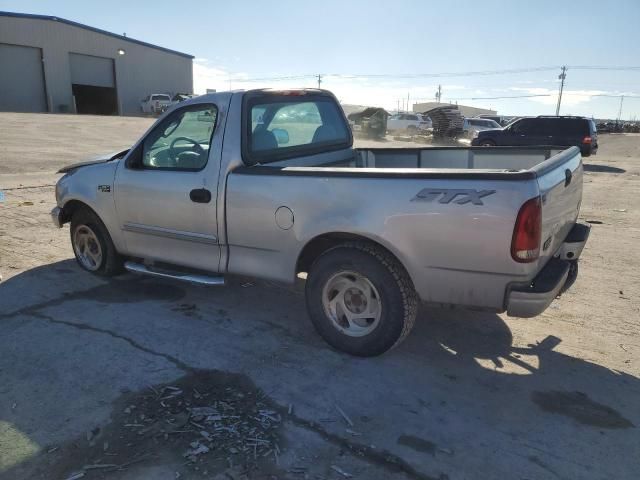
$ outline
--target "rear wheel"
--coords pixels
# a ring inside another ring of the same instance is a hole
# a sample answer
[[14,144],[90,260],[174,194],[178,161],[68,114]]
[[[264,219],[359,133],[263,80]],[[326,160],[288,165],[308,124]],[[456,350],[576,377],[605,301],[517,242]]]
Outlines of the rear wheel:
[[408,335],[415,321],[418,304],[418,298],[410,278],[402,265],[391,254],[379,247],[363,242],[353,242],[334,247],[320,256],[310,269],[306,286],[306,299],[308,312],[318,333],[334,348],[356,356],[372,356],[379,355],[396,346]]
[[117,252],[106,227],[94,212],[86,208],[82,208],[74,213],[71,219],[70,235],[74,254],[78,263],[83,269],[100,276],[113,276],[123,271],[123,259]]

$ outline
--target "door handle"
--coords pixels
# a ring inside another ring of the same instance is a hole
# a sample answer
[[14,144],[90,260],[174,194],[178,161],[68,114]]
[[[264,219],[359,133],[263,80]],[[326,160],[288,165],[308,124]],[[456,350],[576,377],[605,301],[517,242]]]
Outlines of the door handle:
[[572,180],[572,171],[568,169],[566,169],[565,172],[565,187],[569,186]]
[[200,189],[195,189],[191,190],[189,195],[191,200],[196,203],[209,203],[212,197],[210,191],[201,187]]

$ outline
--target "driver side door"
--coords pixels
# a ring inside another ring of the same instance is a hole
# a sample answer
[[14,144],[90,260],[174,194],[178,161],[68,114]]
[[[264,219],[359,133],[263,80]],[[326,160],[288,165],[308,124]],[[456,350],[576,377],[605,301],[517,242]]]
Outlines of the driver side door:
[[223,131],[220,112],[217,104],[191,104],[174,110],[149,131],[143,139],[118,166],[114,186],[114,197],[118,219],[128,254],[132,256],[210,271],[219,271],[220,250],[216,212],[216,199]]

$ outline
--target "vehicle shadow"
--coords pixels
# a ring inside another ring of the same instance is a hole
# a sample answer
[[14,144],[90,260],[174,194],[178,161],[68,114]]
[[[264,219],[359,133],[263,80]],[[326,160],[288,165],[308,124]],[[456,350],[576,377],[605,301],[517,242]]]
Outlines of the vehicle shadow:
[[[637,425],[640,421],[640,379],[559,351],[562,339],[550,335],[535,339],[526,329],[518,330],[517,342],[509,325],[497,314],[422,306],[413,332],[401,346],[379,358],[357,359],[331,350],[313,331],[305,312],[300,286],[289,288],[265,282],[232,278],[225,289],[208,289],[130,275],[96,283],[70,260],[35,268],[0,283],[0,305],[12,305],[0,310],[0,350],[8,354],[0,363],[0,383],[7,388],[0,397],[0,423],[21,434],[20,440],[44,447],[49,435],[36,419],[72,416],[76,408],[88,413],[94,394],[89,387],[63,389],[57,383],[75,385],[98,383],[109,393],[98,400],[103,406],[121,394],[111,378],[126,369],[143,386],[159,381],[116,349],[130,349],[128,342],[96,343],[95,350],[108,350],[108,361],[100,364],[102,356],[70,358],[51,349],[52,336],[32,334],[43,326],[25,319],[44,312],[65,325],[55,326],[57,349],[77,349],[78,331],[66,327],[74,320],[73,303],[82,303],[82,310],[94,312],[85,321],[117,338],[130,338],[149,349],[198,368],[237,368],[274,381],[273,390],[282,396],[297,395],[299,405],[322,412],[327,398],[339,398],[346,411],[365,411],[361,418],[378,416],[369,428],[363,419],[358,425],[372,443],[398,438],[397,449],[421,470],[436,461],[434,453],[425,457],[420,445],[445,445],[447,450],[468,450],[455,458],[455,465],[443,461],[451,478],[473,478],[467,474],[479,467],[483,478],[499,478],[498,472],[514,472],[510,478],[551,478],[550,471],[558,478],[639,478]],[[56,384],[49,386],[55,406],[28,398],[31,392],[42,390],[44,378],[33,371],[43,364],[56,371]],[[0,461],[0,478],[25,479],[25,468],[42,460],[42,455],[12,463],[3,473]],[[6,429],[0,428],[0,446],[5,440]],[[31,297],[15,300],[29,288]],[[138,301],[143,307],[134,311],[130,306]],[[23,337],[13,335],[17,329],[25,329]],[[470,444],[469,434],[478,440]]]
[[583,163],[583,167],[585,172],[603,173],[616,173],[618,174],[627,172],[625,171],[627,170],[617,167],[610,166],[606,165],[598,164]]

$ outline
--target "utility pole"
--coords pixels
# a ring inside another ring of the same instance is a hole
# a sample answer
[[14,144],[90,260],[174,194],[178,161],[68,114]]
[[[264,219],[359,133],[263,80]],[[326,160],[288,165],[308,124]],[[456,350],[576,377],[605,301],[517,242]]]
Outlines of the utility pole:
[[407,111],[410,112],[410,110],[409,103],[410,105],[409,96],[409,91],[407,94]]
[[556,111],[556,116],[559,116],[563,91],[564,84],[566,76],[566,66],[562,66],[561,73],[558,77],[561,81],[558,99]]
[[321,80],[322,76],[323,75],[319,74],[317,76],[318,85],[318,89],[322,88],[321,87],[322,79]]
[[622,109],[624,97],[624,95],[623,94],[620,98],[620,104],[618,116],[618,121],[620,121],[622,117]]
[[400,99],[397,99],[397,113],[400,113]]
[[439,83],[438,88],[438,90],[435,95],[437,103],[440,103],[441,101],[441,86]]

